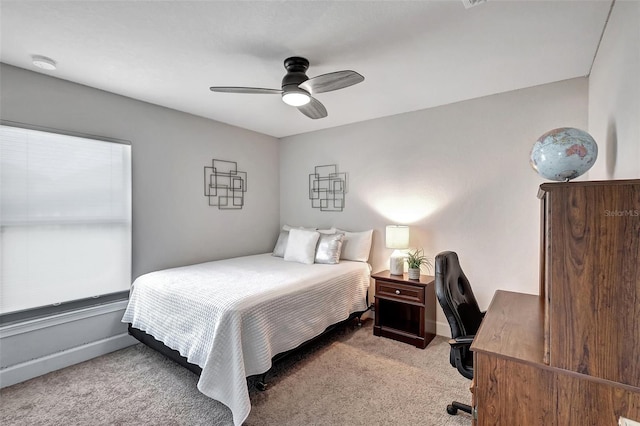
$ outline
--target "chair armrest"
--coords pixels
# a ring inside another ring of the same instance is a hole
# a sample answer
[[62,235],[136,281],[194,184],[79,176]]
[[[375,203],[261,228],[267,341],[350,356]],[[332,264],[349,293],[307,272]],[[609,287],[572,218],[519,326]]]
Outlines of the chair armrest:
[[459,347],[470,346],[473,341],[475,337],[475,335],[467,335],[465,336],[460,336],[456,338],[452,339],[451,338],[448,342],[451,346],[452,347]]
[[469,379],[473,379],[473,367],[463,361],[463,357],[467,359],[470,353],[470,349],[469,349],[474,339],[475,335],[466,335],[448,340],[451,347],[451,362],[463,376]]

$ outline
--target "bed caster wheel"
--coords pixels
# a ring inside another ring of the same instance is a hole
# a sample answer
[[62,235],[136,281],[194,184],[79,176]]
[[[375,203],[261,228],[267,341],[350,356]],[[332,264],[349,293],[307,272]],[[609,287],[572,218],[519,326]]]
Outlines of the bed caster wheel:
[[458,411],[458,409],[452,405],[447,405],[446,409],[448,414],[452,415],[456,415]]
[[259,391],[266,391],[268,387],[268,385],[266,383],[262,382],[257,382],[256,387]]

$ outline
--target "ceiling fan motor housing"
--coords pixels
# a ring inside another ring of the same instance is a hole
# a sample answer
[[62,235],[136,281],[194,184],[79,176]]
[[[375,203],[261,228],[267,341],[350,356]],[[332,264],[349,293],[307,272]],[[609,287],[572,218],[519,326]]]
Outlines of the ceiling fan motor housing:
[[282,86],[283,93],[291,92],[292,91],[299,92],[304,90],[297,86],[308,79],[306,72],[309,66],[309,62],[307,59],[300,57],[292,57],[285,59],[284,66],[288,73],[282,79]]

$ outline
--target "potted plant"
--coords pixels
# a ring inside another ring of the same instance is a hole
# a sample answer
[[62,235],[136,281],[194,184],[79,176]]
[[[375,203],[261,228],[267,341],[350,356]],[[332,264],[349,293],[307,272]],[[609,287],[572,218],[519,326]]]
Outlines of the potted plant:
[[421,268],[423,264],[429,271],[433,266],[431,262],[424,254],[423,249],[416,249],[416,250],[407,254],[408,272],[408,279],[420,279]]

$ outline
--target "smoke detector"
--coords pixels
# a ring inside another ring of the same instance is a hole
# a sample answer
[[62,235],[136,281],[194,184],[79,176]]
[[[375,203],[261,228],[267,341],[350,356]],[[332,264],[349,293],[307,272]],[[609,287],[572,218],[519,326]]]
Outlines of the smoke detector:
[[465,8],[468,9],[472,7],[476,6],[489,0],[462,0],[462,2]]
[[55,70],[56,68],[56,62],[50,58],[44,56],[38,55],[33,55],[32,57],[32,61],[33,65],[39,68],[46,70]]

